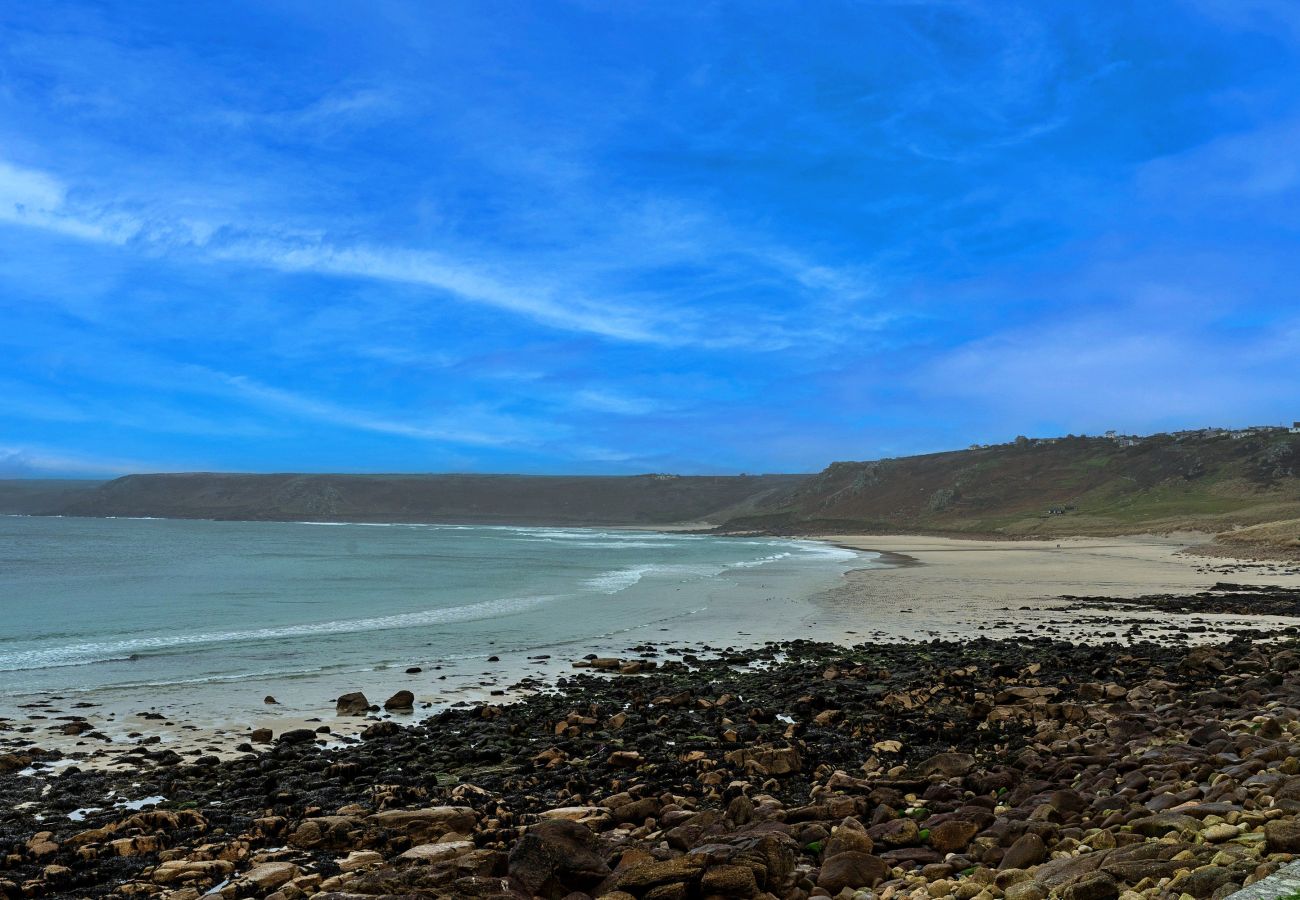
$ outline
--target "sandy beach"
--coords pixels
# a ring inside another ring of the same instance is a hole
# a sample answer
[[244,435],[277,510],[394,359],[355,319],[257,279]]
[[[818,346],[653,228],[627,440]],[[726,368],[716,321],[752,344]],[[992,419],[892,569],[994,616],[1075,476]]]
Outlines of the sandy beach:
[[[1059,599],[1064,595],[1122,597],[1200,591],[1222,581],[1300,588],[1300,566],[1207,558],[1183,552],[1204,540],[1199,534],[1052,541],[995,541],[915,536],[823,535],[822,540],[859,551],[881,553],[889,567],[848,571],[841,585],[800,602],[784,601],[789,617],[786,628],[764,627],[761,617],[737,625],[731,646],[742,647],[793,637],[845,645],[867,640],[910,641],[1039,636],[1075,641],[1187,640],[1193,643],[1216,641],[1240,631],[1281,631],[1294,625],[1294,620],[1272,616],[1220,614],[1172,615],[1137,609],[1089,609]],[[238,706],[245,693],[279,692],[274,683],[234,687],[229,719],[215,722],[210,712],[195,716],[182,700],[154,705],[137,692],[117,698],[100,695],[94,708],[74,708],[70,698],[52,698],[0,725],[0,747],[18,748],[33,741],[76,758],[81,766],[113,766],[122,751],[141,739],[156,739],[161,746],[184,754],[229,753],[255,729],[269,728],[276,734],[296,728],[330,725],[336,739],[355,739],[365,720],[334,717],[328,696],[285,706],[265,706],[252,715]],[[646,634],[632,643],[614,641],[577,645],[546,659],[505,658],[485,668],[481,660],[446,667],[447,678],[426,684],[395,669],[370,672],[350,680],[376,704],[406,686],[415,687],[419,704],[413,716],[381,714],[402,723],[418,720],[451,704],[510,701],[543,690],[574,671],[571,664],[588,654],[637,656]],[[652,639],[660,646],[705,654],[717,649],[687,624],[654,632]],[[70,715],[94,726],[90,734],[62,734]]]
[[1030,601],[1070,594],[1083,595],[1132,596],[1203,588],[1219,581],[1239,581],[1280,586],[1300,587],[1300,565],[1198,556],[1194,550],[1210,538],[1203,533],[1095,538],[1064,538],[1052,540],[974,540],[931,536],[823,535],[819,538],[851,549],[871,550],[908,557],[922,565],[896,569],[878,583],[896,588],[890,599],[905,601],[918,599],[941,600],[946,597],[980,603]]

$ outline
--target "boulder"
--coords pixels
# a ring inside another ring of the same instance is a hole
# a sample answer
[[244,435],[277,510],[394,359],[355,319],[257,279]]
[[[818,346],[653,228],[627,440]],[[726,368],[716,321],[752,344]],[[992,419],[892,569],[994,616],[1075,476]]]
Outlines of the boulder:
[[936,825],[930,830],[929,843],[937,851],[944,854],[958,851],[966,847],[979,830],[975,823],[955,820],[951,820]]
[[873,841],[856,819],[847,818],[823,844],[823,858],[829,858],[843,852],[854,851],[869,854],[874,850]]
[[316,738],[316,733],[310,729],[303,728],[301,729],[292,729],[281,733],[278,739],[279,743],[284,744],[308,744],[314,742]]
[[1008,886],[1004,891],[1004,900],[1044,900],[1048,895],[1047,889],[1040,883],[1032,879],[1028,879]]
[[237,878],[234,883],[236,888],[244,892],[251,890],[261,895],[268,893],[299,876],[300,870],[297,865],[287,862],[268,862],[257,866]]
[[1117,900],[1119,893],[1118,887],[1113,879],[1107,874],[1103,872],[1095,872],[1064,888],[1061,892],[1062,900]]
[[976,761],[972,755],[963,753],[947,752],[937,754],[925,760],[918,765],[917,770],[920,775],[925,776],[939,775],[947,778],[960,777],[966,775],[974,768]]
[[708,861],[706,856],[699,854],[693,854],[662,861],[646,862],[632,867],[617,877],[616,888],[635,894],[639,894],[669,885],[693,883],[699,878]]
[[473,852],[476,847],[472,841],[465,840],[423,844],[414,847],[402,853],[398,858],[402,862],[421,864],[440,864],[459,858]]
[[739,898],[753,897],[759,890],[753,869],[744,865],[724,864],[711,867],[705,873],[701,881],[701,889],[705,894]]
[[451,832],[463,835],[472,833],[477,823],[476,813],[469,807],[445,806],[411,810],[385,810],[369,816],[366,821],[379,827],[404,834],[413,844],[430,843]]
[[1265,824],[1264,829],[1266,852],[1271,853],[1300,853],[1300,825],[1295,818],[1284,818],[1270,821]]
[[369,711],[370,704],[364,693],[358,691],[348,693],[341,696],[336,700],[336,716],[365,716]]
[[509,854],[508,874],[531,894],[541,893],[544,887],[575,889],[594,886],[610,874],[599,840],[593,831],[581,824],[563,819],[555,819],[540,823],[528,829]]
[[920,842],[920,829],[916,821],[910,818],[905,817],[886,821],[873,826],[866,831],[874,843],[890,848],[910,846]]
[[724,757],[727,763],[748,773],[760,776],[781,776],[799,772],[802,768],[802,762],[797,750],[791,747],[766,747],[761,746],[728,752]]
[[1041,863],[1046,856],[1046,847],[1041,837],[1033,833],[1027,833],[1018,838],[1007,850],[999,866],[1001,870],[1018,869],[1025,869]]
[[832,896],[847,888],[855,889],[872,887],[888,876],[889,868],[885,861],[876,856],[856,851],[846,851],[823,861],[817,881],[817,886],[829,892]]
[[413,710],[415,698],[413,693],[408,690],[400,690],[385,701],[384,705],[384,709],[391,711],[397,710],[402,711]]

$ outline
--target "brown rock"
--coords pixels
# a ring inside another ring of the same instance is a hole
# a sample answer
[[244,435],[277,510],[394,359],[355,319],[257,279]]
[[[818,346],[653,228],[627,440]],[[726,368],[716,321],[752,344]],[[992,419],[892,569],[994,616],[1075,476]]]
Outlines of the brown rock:
[[847,818],[823,844],[823,858],[829,858],[843,852],[854,851],[869,854],[873,852],[874,848],[873,841],[856,819]]
[[336,701],[336,716],[363,716],[368,713],[370,704],[368,700],[362,692],[352,692],[340,696]]
[[929,843],[936,850],[941,853],[951,853],[965,848],[978,831],[978,827],[975,823],[953,820],[941,823],[930,830]]
[[846,851],[823,861],[816,885],[834,895],[846,888],[856,888],[871,887],[888,876],[889,869],[885,861],[876,856],[855,851]]
[[477,817],[472,808],[460,806],[444,806],[414,810],[385,810],[367,817],[367,822],[383,828],[403,833],[413,844],[430,843],[451,832],[464,835],[472,833],[477,823]]
[[875,843],[891,848],[909,846],[918,843],[920,839],[919,835],[920,829],[914,819],[903,817],[883,822],[868,829],[867,833]]
[[1264,829],[1266,852],[1271,853],[1300,853],[1300,825],[1295,818],[1284,818],[1270,821],[1265,824]]
[[1156,815],[1137,819],[1129,823],[1133,832],[1149,838],[1158,838],[1173,833],[1185,837],[1194,836],[1200,829],[1200,822],[1192,817],[1175,813],[1161,813]]
[[[592,887],[610,874],[599,840],[589,828],[576,822],[558,819],[540,823],[528,829],[509,854],[508,874],[531,894],[541,893],[545,885],[557,888]],[[561,896],[555,889],[550,894]]]
[[400,855],[398,859],[403,862],[429,865],[445,863],[454,860],[472,853],[475,849],[474,843],[468,840],[421,844],[411,848]]
[[1047,889],[1040,883],[1032,879],[1028,879],[1008,886],[1004,891],[1004,900],[1044,900],[1048,895]]
[[743,770],[747,773],[763,776],[782,776],[802,771],[802,761],[797,750],[791,747],[754,747],[727,752],[724,757],[727,763]]
[[262,894],[272,891],[295,878],[300,874],[299,866],[286,862],[269,862],[257,866],[240,876],[234,883],[238,889],[245,890],[252,889]]
[[972,755],[963,753],[953,753],[949,752],[936,754],[919,764],[917,771],[921,776],[940,775],[951,778],[963,776],[967,774],[974,768],[976,761]]
[[1046,856],[1046,847],[1041,837],[1032,833],[1027,833],[1016,840],[1006,852],[999,866],[1001,870],[1014,869],[1025,869],[1041,863]]
[[398,710],[412,710],[414,706],[414,694],[408,690],[400,690],[385,701],[384,708],[389,711]]
[[701,890],[707,894],[717,894],[729,897],[746,898],[751,897],[758,892],[758,885],[753,871],[749,866],[725,864],[708,868],[701,881]]
[[692,883],[699,878],[707,862],[706,856],[701,855],[686,855],[663,861],[658,861],[635,866],[617,877],[616,888],[634,893],[648,890],[655,887],[678,883]]
[[162,862],[153,872],[152,879],[156,884],[171,884],[186,881],[213,881],[227,877],[234,871],[234,864],[224,860],[213,860],[193,861],[181,859]]
[[1066,887],[1061,892],[1062,900],[1116,900],[1119,893],[1117,885],[1109,875],[1103,872],[1096,872],[1081,879],[1073,884]]

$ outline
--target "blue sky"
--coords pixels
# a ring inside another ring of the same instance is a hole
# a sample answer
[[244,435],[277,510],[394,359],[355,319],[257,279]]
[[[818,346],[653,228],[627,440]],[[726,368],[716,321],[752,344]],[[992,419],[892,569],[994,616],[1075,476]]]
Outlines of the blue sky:
[[1153,2],[560,3],[436,2],[45,3],[0,5],[0,475],[45,475],[177,470],[637,472],[815,471],[833,459],[876,458],[1037,435],[1289,421],[1300,414],[1300,6],[1288,0]]

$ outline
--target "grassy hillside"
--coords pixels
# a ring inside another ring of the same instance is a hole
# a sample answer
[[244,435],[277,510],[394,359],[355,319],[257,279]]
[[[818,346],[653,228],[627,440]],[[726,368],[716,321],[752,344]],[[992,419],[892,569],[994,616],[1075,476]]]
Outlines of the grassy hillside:
[[872,462],[841,462],[728,523],[728,528],[791,531],[910,531],[1021,535],[1111,534],[1190,529],[1214,531],[1300,517],[1300,435],[1277,431],[1271,433],[1160,435],[1134,440],[1074,437],[1050,440],[1020,440],[1011,444]]
[[80,495],[92,491],[102,484],[102,480],[60,479],[0,479],[0,515],[31,515],[47,514],[72,502]]
[[655,475],[616,477],[477,475],[376,475],[226,474],[198,473],[135,475],[118,478],[49,512],[88,516],[140,516],[250,520],[312,520],[374,522],[456,522],[530,524],[666,524],[680,522],[719,522],[767,496],[793,487],[808,476],[679,476]]

